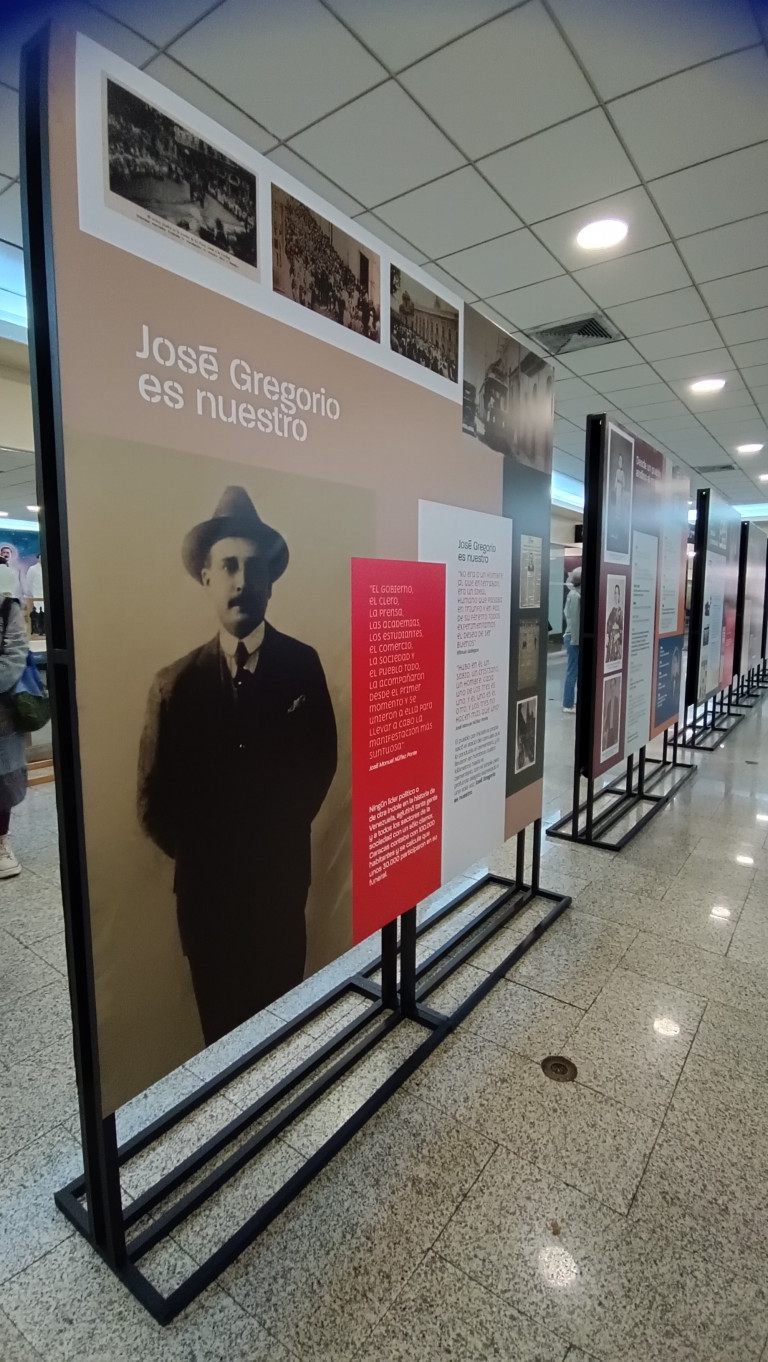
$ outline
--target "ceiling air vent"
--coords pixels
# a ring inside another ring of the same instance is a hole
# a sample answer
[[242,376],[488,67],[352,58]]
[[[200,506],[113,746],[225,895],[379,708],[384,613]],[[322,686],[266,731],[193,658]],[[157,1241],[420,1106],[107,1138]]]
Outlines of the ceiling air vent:
[[529,330],[528,335],[552,355],[557,355],[596,346],[622,339],[622,333],[608,319],[604,314],[598,312],[559,323],[555,323]]
[[702,466],[696,467],[694,471],[703,474],[717,474],[738,471],[731,462],[726,464]]

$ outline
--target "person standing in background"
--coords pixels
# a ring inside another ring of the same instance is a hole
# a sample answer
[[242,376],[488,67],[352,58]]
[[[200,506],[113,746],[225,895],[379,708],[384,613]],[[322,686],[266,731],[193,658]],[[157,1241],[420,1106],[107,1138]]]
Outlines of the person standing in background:
[[42,568],[39,554],[27,571],[25,580],[24,591],[25,604],[28,624],[31,633],[44,634],[44,609]]
[[20,679],[25,669],[29,644],[22,608],[14,593],[17,589],[17,579],[13,569],[5,563],[0,563],[0,682],[0,879],[12,878],[20,873],[21,867],[13,851],[9,837],[9,827],[12,808],[24,801],[27,789],[26,737],[16,726],[11,707],[4,702],[6,696]]
[[580,637],[580,600],[581,568],[577,567],[572,571],[568,584],[569,589],[564,608],[564,617],[566,626],[563,637],[566,650],[567,660],[563,701],[563,710],[567,713],[575,713],[575,694],[578,672]]

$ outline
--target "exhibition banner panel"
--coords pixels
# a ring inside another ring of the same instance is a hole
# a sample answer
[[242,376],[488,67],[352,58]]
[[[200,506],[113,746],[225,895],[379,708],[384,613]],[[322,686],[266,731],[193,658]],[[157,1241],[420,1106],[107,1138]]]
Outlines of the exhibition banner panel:
[[588,772],[595,777],[635,752],[677,720],[680,707],[685,606],[688,480],[670,458],[614,423],[604,419],[601,437],[588,456],[598,462],[592,484],[598,493],[589,497],[586,514],[595,519],[591,541],[598,549],[587,569],[590,578],[582,583],[582,592],[591,592],[595,603],[594,664],[594,696],[585,701],[592,706],[591,739],[582,760]]
[[504,840],[507,750],[507,712],[510,660],[510,613],[512,558],[512,522],[501,517],[430,502],[419,502],[419,551],[421,559],[445,565],[446,581],[445,720],[442,855],[442,878],[447,881]]
[[692,587],[686,698],[686,705],[703,703],[731,684],[734,672],[741,532],[741,520],[735,508],[710,489],[700,489],[697,498],[697,516]]
[[[175,94],[83,37],[57,32],[50,49],[47,243],[59,384],[55,459],[64,491],[47,550],[65,597],[59,620],[75,719],[76,775],[61,773],[59,799],[79,811],[81,876],[65,883],[68,913],[79,914],[91,954],[103,1113],[108,1113],[298,984],[541,812],[553,374],[551,367],[464,307],[447,289]],[[472,550],[453,550],[436,518],[430,555],[421,541],[420,504],[464,518]],[[455,857],[444,854],[450,807],[474,811]],[[389,671],[384,644],[407,642],[409,676]],[[483,765],[465,750],[468,721],[482,737]],[[371,755],[391,746],[396,724],[406,750]],[[477,663],[477,689],[460,668]]]
[[441,883],[441,817],[443,801],[443,723],[446,613],[446,574],[443,565],[374,559],[352,559],[352,822],[353,844],[353,939],[360,941],[439,887]]
[[734,653],[734,675],[744,675],[758,667],[763,656],[763,628],[766,591],[766,557],[768,550],[768,535],[753,522],[744,522],[741,527],[741,536],[735,648]]

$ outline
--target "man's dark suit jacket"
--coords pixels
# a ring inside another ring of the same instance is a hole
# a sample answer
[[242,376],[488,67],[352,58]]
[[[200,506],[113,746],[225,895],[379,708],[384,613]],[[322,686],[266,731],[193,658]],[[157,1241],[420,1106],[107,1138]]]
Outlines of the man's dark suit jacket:
[[[337,762],[336,724],[323,670],[315,650],[267,625],[255,673],[247,675],[237,695],[217,637],[157,674],[151,690],[139,759],[139,817],[146,834],[175,862],[175,886],[181,942],[189,959],[207,1040],[231,1026],[232,992],[241,992],[241,1021],[302,979],[305,947],[304,909],[311,876],[311,825],[328,792]],[[214,1012],[221,994],[221,1025],[205,1022],[202,999],[212,994]]]

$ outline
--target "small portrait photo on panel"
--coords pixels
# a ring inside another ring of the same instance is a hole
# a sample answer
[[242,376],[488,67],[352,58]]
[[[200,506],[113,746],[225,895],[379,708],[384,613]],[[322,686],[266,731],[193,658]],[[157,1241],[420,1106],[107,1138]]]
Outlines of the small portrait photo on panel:
[[381,280],[381,258],[320,214],[273,183],[272,194],[273,285],[276,292],[372,341],[380,342]]
[[632,506],[632,490],[634,441],[615,427],[609,425],[608,442],[608,453],[605,462],[604,514],[604,553],[607,561],[629,564]]
[[390,265],[390,348],[395,352],[454,383],[458,382],[459,315],[457,309],[408,275],[398,267]]
[[601,732],[601,760],[605,760],[617,754],[619,749],[621,717],[622,675],[618,674],[605,677],[603,683]]
[[606,589],[606,614],[604,648],[604,669],[605,673],[621,670],[624,659],[625,609],[626,577],[620,575],[608,574]]
[[257,189],[255,174],[143,99],[108,78],[106,88],[108,185],[111,196],[120,201],[121,211],[179,241],[235,267],[257,268]]
[[515,750],[515,775],[535,765],[537,746],[537,716],[538,696],[517,701],[516,741]]

